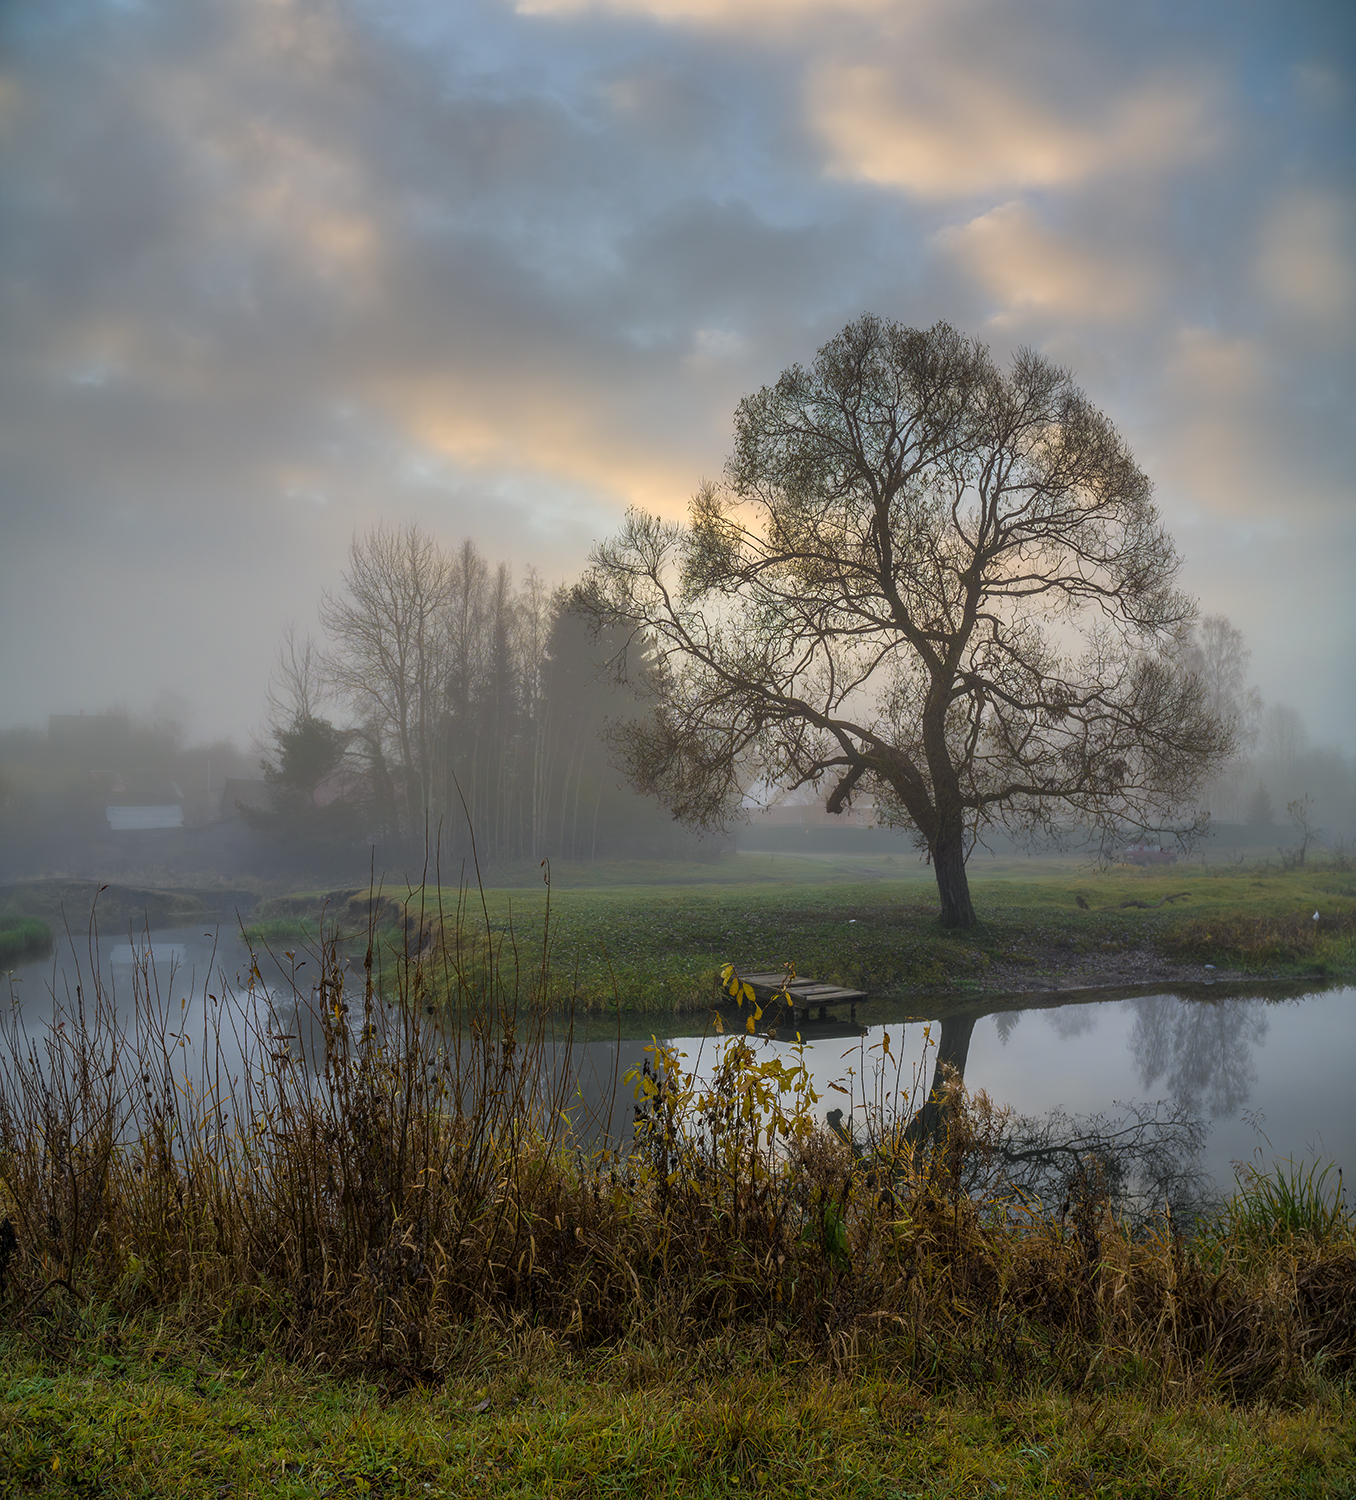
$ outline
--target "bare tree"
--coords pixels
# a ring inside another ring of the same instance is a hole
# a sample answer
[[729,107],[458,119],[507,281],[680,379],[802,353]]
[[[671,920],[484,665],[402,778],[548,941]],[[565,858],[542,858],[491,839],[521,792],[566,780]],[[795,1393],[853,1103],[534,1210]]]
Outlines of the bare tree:
[[321,622],[336,644],[326,666],[338,693],[352,705],[361,720],[391,742],[398,765],[407,831],[417,832],[431,803],[434,772],[434,740],[445,675],[445,617],[451,594],[452,564],[435,542],[412,524],[398,531],[379,526],[352,542],[342,593],[322,595]]
[[[1184,667],[1200,675],[1211,711],[1233,726],[1238,750],[1242,753],[1256,744],[1263,705],[1259,691],[1247,681],[1251,652],[1241,631],[1222,614],[1204,616],[1184,644],[1179,658]],[[1239,753],[1222,765],[1204,789],[1204,804],[1216,818],[1224,814],[1235,821],[1242,816],[1245,792],[1253,769],[1246,755]]]
[[284,628],[283,638],[266,691],[265,727],[271,740],[275,740],[299,722],[317,719],[328,693],[323,652],[310,633],[300,634],[295,620],[289,619]]
[[1309,739],[1302,717],[1292,706],[1282,703],[1270,704],[1261,717],[1260,731],[1261,749],[1264,755],[1289,770],[1308,747]]
[[520,814],[527,822],[520,834],[520,846],[533,855],[542,853],[547,800],[546,764],[548,748],[546,700],[544,690],[544,669],[548,638],[557,603],[541,574],[531,566],[526,569],[518,598],[516,621],[516,652],[518,660],[524,713],[531,730],[530,756],[523,765],[527,784],[520,799]]
[[869,788],[892,821],[912,827],[933,862],[946,927],[975,922],[965,869],[968,841],[989,822],[1033,832],[1076,820],[1113,838],[1121,826],[1164,832],[1235,742],[1230,726],[1210,710],[1204,682],[1175,661],[1175,648],[1195,620],[1195,604],[1174,588],[1180,561],[1151,501],[1151,486],[1114,428],[1060,368],[1025,350],[1003,375],[983,347],[942,324],[924,332],[865,316],[824,347],[808,371],[797,365],[740,405],[724,484],[702,486],[685,527],[631,511],[619,537],[597,549],[576,601],[596,627],[620,624],[654,648],[649,718],[618,728],[615,749],[631,781],[690,823],[720,825],[737,813],[746,781],[825,786],[830,813]]
[[1234,725],[1240,748],[1255,743],[1262,709],[1261,694],[1247,680],[1251,653],[1242,632],[1223,615],[1213,614],[1201,618],[1192,643],[1190,662],[1202,680],[1211,710]]

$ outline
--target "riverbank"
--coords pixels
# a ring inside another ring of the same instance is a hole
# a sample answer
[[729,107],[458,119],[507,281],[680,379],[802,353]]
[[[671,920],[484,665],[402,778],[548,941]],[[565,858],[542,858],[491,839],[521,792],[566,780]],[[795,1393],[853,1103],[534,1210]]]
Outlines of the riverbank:
[[[0,1125],[0,1474],[20,1491],[68,1495],[538,1494],[939,1496],[1043,1493],[1329,1495],[1356,1484],[1351,1388],[1356,1368],[1356,1231],[1333,1166],[1283,1164],[1243,1179],[1230,1202],[1189,1218],[1179,1157],[1195,1140],[1189,1118],[1152,1113],[1097,1139],[1045,1135],[953,1084],[934,1131],[910,1113],[865,1112],[849,1138],[824,1121],[803,1055],[772,1056],[736,1034],[711,1073],[672,1048],[632,1079],[642,1124],[627,1155],[592,1148],[568,1118],[579,1085],[555,1067],[553,1017],[532,977],[543,971],[503,893],[487,893],[456,1030],[428,1018],[443,957],[435,941],[377,953],[391,1003],[341,954],[304,971],[293,1001],[324,993],[314,1051],[270,1044],[223,1069],[220,1048],[256,995],[211,994],[212,1026],[186,1036],[174,1001],[119,1012],[91,975],[78,1026],[53,1035],[54,1086],[11,1033]],[[782,890],[762,913],[723,890],[686,913],[728,944],[758,918],[793,905]],[[1002,941],[1061,929],[1047,893],[1016,889]],[[825,890],[799,890],[797,910],[818,912],[826,940],[861,925]],[[1120,906],[1106,914],[1074,905],[1078,923],[1154,919],[1164,906]],[[603,916],[638,922],[653,897],[620,891]],[[919,915],[913,941],[956,943]],[[665,912],[637,948],[656,953]],[[1154,1191],[1129,1190],[1151,1169]],[[287,994],[269,1012],[287,1023]]]
[[[971,880],[980,923],[960,933],[939,928],[935,892],[926,880],[902,878],[883,863],[865,878],[860,862],[768,862],[739,884],[570,888],[551,892],[552,952],[561,995],[586,1010],[684,1014],[710,1008],[722,964],[764,971],[790,963],[800,975],[865,990],[874,997],[960,1003],[981,997],[1156,985],[1177,989],[1250,979],[1336,979],[1356,976],[1356,873],[1333,869],[1236,871],[1207,868],[1086,870],[1073,864],[1053,873],[1043,861],[1037,876],[1014,862],[1010,873]],[[546,893],[499,889],[465,907],[470,925],[485,924],[496,943],[528,955],[541,951]],[[413,896],[425,912],[455,911],[455,893],[423,890]]]
[[489,941],[528,972],[549,942],[557,1003],[589,1013],[696,1014],[708,1010],[718,993],[717,976],[724,963],[761,971],[792,963],[799,973],[894,1000],[916,997],[935,1009],[989,996],[1020,996],[1156,985],[1177,990],[1247,980],[1307,979],[1319,982],[1356,977],[1356,872],[1316,863],[1304,870],[1198,864],[1156,869],[1093,869],[1074,860],[976,860],[971,880],[980,923],[959,934],[940,930],[930,872],[904,868],[894,859],[754,855],[707,863],[580,866],[554,872],[549,893],[538,869],[535,883],[475,889],[441,887],[277,893],[265,898],[245,888],[162,890],[61,880],[15,883],[0,889],[0,905],[82,937],[94,912],[104,938],[201,922],[243,923],[250,940],[276,948],[310,943],[337,924],[355,949],[365,947],[368,915],[374,913],[388,959],[415,935],[422,942],[455,932],[459,912],[464,939]]

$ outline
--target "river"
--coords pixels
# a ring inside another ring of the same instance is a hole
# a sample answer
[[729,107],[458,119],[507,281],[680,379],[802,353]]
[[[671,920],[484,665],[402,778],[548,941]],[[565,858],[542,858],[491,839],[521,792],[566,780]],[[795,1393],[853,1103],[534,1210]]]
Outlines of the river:
[[[1210,1124],[1201,1163],[1220,1190],[1230,1187],[1235,1163],[1322,1159],[1349,1168],[1356,1164],[1356,1093],[1350,1081],[1356,1054],[1356,990],[1349,986],[1304,989],[1260,984],[1239,992],[1180,995],[1162,992],[991,997],[930,1024],[919,1014],[926,1001],[869,1000],[857,1012],[861,1025],[810,1022],[802,1031],[803,1057],[820,1095],[819,1113],[838,1107],[850,1115],[867,1101],[899,1088],[901,1111],[917,1103],[931,1078],[938,1045],[962,1067],[966,1085],[1027,1116],[1058,1109],[1081,1116],[1133,1103],[1181,1102]],[[207,995],[247,995],[251,956],[237,929],[203,926],[154,932],[148,978],[179,1042],[186,1073],[202,1072],[203,1021],[214,1009]],[[631,1090],[621,1079],[644,1062],[652,1031],[681,1052],[697,1075],[709,1077],[728,1038],[700,1032],[690,1019],[626,1017],[615,1037],[576,1043],[568,1057],[585,1104],[618,1124],[630,1117]],[[74,1013],[78,984],[88,997],[95,950],[63,936],[51,958],[15,969],[9,980],[8,1025],[37,1038],[59,1010],[67,1019]],[[223,1062],[235,1070],[249,1044],[266,1045],[268,999],[276,996],[283,1032],[299,1037],[288,995],[309,995],[316,959],[299,948],[261,959],[253,1010],[223,1034]],[[117,939],[99,946],[97,964],[119,1010],[126,1005],[141,945]],[[786,1036],[755,1039],[760,1054],[796,1061],[795,1042]]]

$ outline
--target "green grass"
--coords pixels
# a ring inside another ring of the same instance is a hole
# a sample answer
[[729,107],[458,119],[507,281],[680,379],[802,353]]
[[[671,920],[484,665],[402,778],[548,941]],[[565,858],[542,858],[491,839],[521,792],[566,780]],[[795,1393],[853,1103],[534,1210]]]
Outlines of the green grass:
[[47,922],[35,917],[0,916],[0,968],[30,961],[50,953],[53,943],[52,929]]
[[1221,1233],[1247,1247],[1274,1247],[1302,1238],[1320,1245],[1340,1233],[1348,1222],[1342,1169],[1333,1163],[1287,1161],[1274,1163],[1267,1171],[1247,1164],[1239,1170],[1238,1189],[1225,1206],[1221,1222]]
[[313,941],[319,936],[321,923],[317,917],[274,917],[245,925],[242,932],[249,945],[274,948],[281,943],[290,941],[301,942]]
[[175,1342],[153,1326],[110,1326],[66,1342],[59,1354],[12,1336],[0,1348],[0,1495],[132,1497],[277,1496],[690,1497],[971,1497],[1044,1495],[1316,1497],[1350,1495],[1356,1487],[1356,1413],[1338,1388],[1317,1392],[1306,1402],[1254,1407],[1121,1389],[1100,1370],[1076,1394],[930,1388],[879,1358],[836,1369],[807,1353],[722,1337],[695,1351],[642,1345],[579,1353],[540,1330],[468,1329],[458,1364],[437,1386],[410,1390],[393,1380],[337,1379],[312,1368]]
[[[942,931],[931,873],[891,857],[741,855],[711,864],[574,866],[552,871],[552,966],[558,994],[572,996],[583,1012],[679,1013],[704,1010],[713,1002],[720,965],[771,967],[793,960],[799,973],[895,999],[915,995],[968,997],[1005,988],[992,970],[1057,974],[1096,956],[1151,949],[1176,963],[1231,969],[1259,978],[1356,976],[1356,875],[1319,867],[1300,871],[1191,864],[1166,869],[1092,868],[1071,858],[971,861],[971,886],[980,924],[960,934]],[[460,903],[467,928],[485,924],[510,967],[515,950],[525,971],[538,962],[548,895],[538,868],[534,884],[466,893],[447,886],[406,893],[410,911],[454,917]],[[270,944],[313,940],[320,912],[364,943],[368,892],[302,893],[267,901],[246,936]],[[378,922],[388,930],[401,902],[384,892]]]
[[[712,869],[739,874],[739,881],[554,887],[551,894],[555,978],[588,1006],[662,1012],[705,1008],[712,1000],[721,963],[771,967],[793,959],[800,973],[886,995],[957,993],[967,996],[998,988],[989,972],[996,963],[1047,972],[1092,955],[1150,948],[1173,961],[1237,969],[1258,977],[1337,976],[1356,974],[1356,876],[1328,870],[1248,872],[1191,865],[1164,870],[1092,869],[1070,860],[1010,862],[972,861],[971,888],[981,922],[964,933],[946,933],[938,926],[936,891],[926,871],[905,876],[884,860],[761,856],[740,856]],[[491,932],[507,951],[538,952],[547,894],[537,889],[495,889],[484,892]],[[444,887],[444,908],[455,909],[457,894]],[[468,906],[471,921],[480,920],[478,895]],[[436,908],[438,897],[426,891],[425,907]]]

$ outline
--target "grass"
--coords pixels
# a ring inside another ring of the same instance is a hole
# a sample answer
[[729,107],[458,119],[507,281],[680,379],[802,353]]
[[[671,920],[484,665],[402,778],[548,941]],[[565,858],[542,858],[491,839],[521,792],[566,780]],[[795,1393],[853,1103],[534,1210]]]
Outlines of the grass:
[[244,938],[253,947],[273,947],[284,942],[312,942],[320,936],[322,919],[318,916],[306,917],[274,917],[246,924],[243,929]]
[[847,1372],[728,1336],[689,1351],[642,1345],[579,1353],[542,1330],[470,1330],[455,1365],[437,1385],[403,1392],[380,1380],[335,1377],[303,1367],[175,1342],[154,1322],[89,1330],[56,1355],[16,1339],[0,1348],[0,1493],[166,1497],[359,1495],[708,1497],[713,1495],[911,1497],[1077,1494],[1109,1496],[1341,1496],[1356,1487],[1356,1420],[1337,1398],[1251,1409],[1224,1401],[1119,1391],[1097,1372],[1078,1394],[931,1390],[881,1359]]
[[50,925],[38,917],[0,916],[0,968],[6,967],[40,958],[51,952],[53,944],[53,934]]
[[[864,989],[886,999],[952,996],[958,1002],[1013,988],[1014,976],[1058,979],[1082,968],[1098,983],[1098,964],[1144,951],[1181,965],[1212,965],[1260,979],[1356,976],[1356,874],[1317,866],[1300,871],[1220,866],[1096,870],[1071,859],[973,860],[971,885],[981,922],[962,934],[941,931],[931,875],[892,857],[741,855],[721,862],[668,866],[646,863],[569,867],[564,889],[552,885],[549,904],[555,915],[550,960],[554,1000],[572,1004],[583,1025],[621,1009],[636,1016],[705,1013],[715,998],[722,963],[768,968],[793,960],[800,974]],[[320,930],[338,934],[351,955],[364,951],[369,919],[381,926],[385,950],[400,952],[415,928],[427,935],[443,915],[486,932],[505,965],[538,963],[549,902],[538,867],[532,887],[487,889],[470,909],[455,891],[430,887],[406,892],[404,901],[365,889],[301,892],[263,902],[245,933],[250,941],[272,947],[315,941]],[[682,879],[647,885],[677,871]],[[580,883],[592,872],[602,885]]]
[[1319,1245],[1340,1234],[1347,1220],[1342,1169],[1331,1163],[1283,1161],[1265,1170],[1245,1164],[1239,1172],[1238,1190],[1224,1207],[1224,1237],[1246,1246],[1275,1246],[1303,1238]]
[[[713,877],[704,883],[644,885],[650,867],[638,867],[632,883],[617,881],[610,867],[605,886],[552,888],[551,905],[558,919],[551,963],[561,989],[584,1007],[658,1012],[704,1010],[711,1003],[721,962],[770,967],[793,959],[800,973],[889,995],[986,992],[1004,987],[994,970],[1058,971],[1082,960],[1146,949],[1179,963],[1210,964],[1261,977],[1356,975],[1356,875],[1322,868],[1295,871],[1192,865],[1167,869],[1091,869],[1072,860],[972,861],[971,887],[981,923],[963,933],[947,934],[938,927],[936,893],[927,871],[902,874],[900,863],[884,859],[744,856],[699,869]],[[547,902],[539,883],[536,889],[487,891],[488,926],[496,941],[529,954],[540,947]],[[432,887],[416,896],[430,912],[440,904]]]

